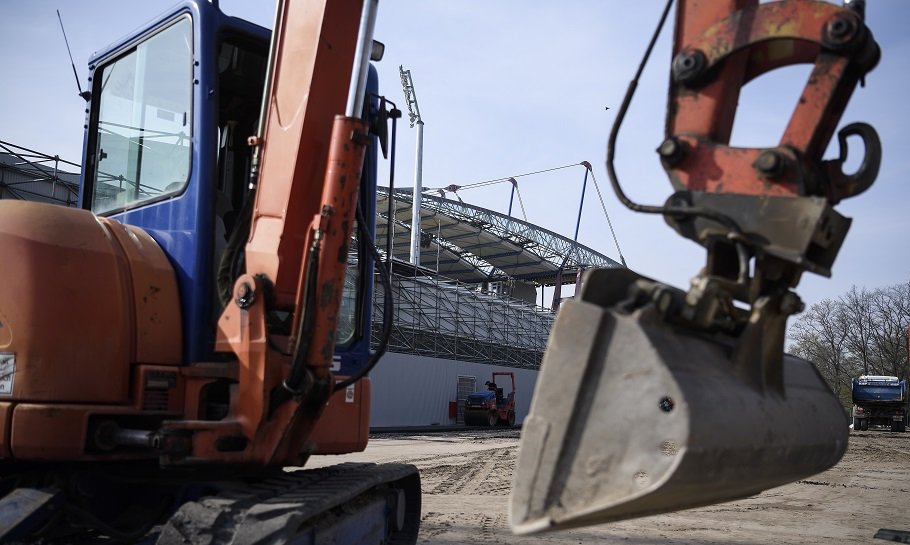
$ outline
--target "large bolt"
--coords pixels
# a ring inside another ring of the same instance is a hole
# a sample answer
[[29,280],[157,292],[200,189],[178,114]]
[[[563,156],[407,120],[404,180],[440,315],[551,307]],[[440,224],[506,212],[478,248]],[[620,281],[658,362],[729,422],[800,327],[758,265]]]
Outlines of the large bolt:
[[753,165],[762,175],[769,177],[774,177],[782,173],[786,166],[786,159],[780,152],[773,150],[766,150],[760,154]]
[[672,65],[672,70],[675,82],[686,85],[694,82],[703,73],[707,66],[708,61],[706,55],[700,50],[685,50],[679,53],[674,59]]
[[[672,194],[665,203],[665,207],[669,209],[665,216],[666,221],[675,228],[679,225],[690,220],[694,217],[687,213],[687,209],[692,208],[693,202],[691,193],[685,190],[681,190]],[[675,210],[675,213],[670,212]]]
[[255,293],[252,287],[249,283],[244,282],[240,287],[236,300],[236,304],[242,309],[249,308],[253,304],[255,297]]
[[678,164],[685,156],[687,150],[686,145],[675,137],[669,137],[656,150],[662,160],[671,166]]
[[842,18],[838,18],[831,22],[828,27],[830,36],[837,39],[842,39],[849,34],[850,28],[847,22]]
[[851,12],[842,12],[829,19],[825,24],[822,34],[822,43],[827,47],[831,49],[840,49],[851,44],[857,38],[859,34],[860,23],[857,16]]

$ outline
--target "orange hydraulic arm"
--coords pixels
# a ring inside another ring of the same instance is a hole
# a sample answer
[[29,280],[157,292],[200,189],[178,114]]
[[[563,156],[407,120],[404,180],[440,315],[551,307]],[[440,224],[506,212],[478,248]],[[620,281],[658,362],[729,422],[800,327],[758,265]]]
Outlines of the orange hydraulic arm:
[[[685,236],[709,247],[709,274],[726,268],[718,238],[734,239],[760,261],[781,261],[767,268],[767,282],[793,287],[804,269],[827,275],[850,223],[829,206],[866,190],[876,178],[881,149],[875,130],[863,123],[848,124],[838,135],[842,155],[836,160],[821,160],[855,86],[877,64],[880,50],[863,21],[862,1],[849,2],[847,8],[820,1],[778,2],[759,4],[757,0],[682,1],[677,17],[666,139],[657,151],[677,193],[668,203],[675,208],[667,221]],[[740,90],[749,81],[779,67],[801,63],[815,65],[778,144],[763,148],[739,148],[728,145]],[[846,138],[859,135],[866,147],[866,157],[859,171],[849,176],[841,168],[847,154]],[[687,207],[712,210],[728,219],[724,227],[680,210]],[[767,288],[755,285],[746,290],[734,289],[734,297],[750,303]],[[793,220],[805,216],[805,234],[777,228],[780,221]]]
[[[862,11],[846,9],[827,2],[779,2],[761,5],[755,0],[735,0],[703,2],[689,0],[678,13],[670,100],[673,107],[667,121],[667,136],[677,139],[666,146],[686,149],[688,153],[684,164],[681,155],[664,154],[674,187],[697,191],[783,196],[818,195],[827,197],[832,204],[866,189],[871,181],[858,186],[837,170],[817,167],[857,82],[878,62],[879,50],[862,20]],[[740,89],[747,82],[778,67],[800,63],[814,63],[814,69],[776,149],[732,148],[728,145]],[[723,174],[713,177],[704,166],[715,162]]]
[[[198,460],[274,465],[298,463],[300,450],[333,390],[333,378],[330,372],[338,313],[368,132],[366,123],[360,119],[377,0],[291,0],[279,2],[260,135],[250,138],[250,144],[257,147],[259,167],[255,204],[246,251],[246,273],[235,282],[233,294],[218,323],[217,350],[237,354],[237,384],[232,392],[229,417],[219,421],[176,421],[164,424],[165,452],[182,452],[186,455],[166,455],[171,463]],[[266,308],[292,312],[294,335],[269,339],[266,327]]]

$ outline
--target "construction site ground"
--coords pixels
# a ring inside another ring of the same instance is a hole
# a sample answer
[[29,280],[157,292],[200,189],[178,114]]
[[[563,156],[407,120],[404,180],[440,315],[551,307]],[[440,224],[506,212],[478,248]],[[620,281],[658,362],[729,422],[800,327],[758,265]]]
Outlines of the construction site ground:
[[575,545],[584,543],[617,544],[757,544],[886,543],[873,537],[881,528],[910,531],[910,434],[881,431],[851,432],[848,450],[839,464],[824,473],[742,500],[708,507],[587,528],[529,536],[512,536],[509,527],[508,503],[513,469],[517,458],[520,430],[494,429],[453,430],[442,433],[385,433],[372,436],[366,452],[341,456],[315,457],[308,466],[327,465],[343,461],[406,462],[420,467],[423,494],[422,525],[418,543],[445,544],[504,544]]

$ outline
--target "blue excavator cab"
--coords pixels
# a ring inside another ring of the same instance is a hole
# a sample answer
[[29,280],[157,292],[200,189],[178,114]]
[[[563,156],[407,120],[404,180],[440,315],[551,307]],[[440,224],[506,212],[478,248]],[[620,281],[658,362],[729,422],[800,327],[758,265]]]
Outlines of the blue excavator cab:
[[[241,227],[251,196],[252,149],[246,141],[258,131],[268,61],[270,30],[224,14],[212,2],[191,0],[179,4],[133,34],[99,51],[89,61],[91,93],[85,126],[82,188],[79,201],[80,207],[147,231],[167,254],[178,280],[182,318],[184,363],[217,359],[214,351],[215,325],[224,303],[220,295],[243,270],[243,239],[231,247],[231,235]],[[352,251],[338,335],[334,371],[347,376],[356,372],[369,356],[370,305],[357,304],[357,300],[371,300],[373,258],[357,244]],[[364,163],[360,200],[372,234],[375,216],[376,146],[371,146]],[[371,68],[368,92],[376,93],[378,84],[375,70]]]

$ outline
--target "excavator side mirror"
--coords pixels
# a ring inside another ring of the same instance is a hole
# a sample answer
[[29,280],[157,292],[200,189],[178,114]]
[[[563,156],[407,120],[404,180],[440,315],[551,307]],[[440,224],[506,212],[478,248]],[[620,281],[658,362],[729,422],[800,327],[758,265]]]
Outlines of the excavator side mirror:
[[[388,142],[389,138],[388,121],[390,118],[397,119],[394,114],[397,110],[393,108],[391,112],[387,108],[387,101],[385,97],[379,96],[379,106],[375,116],[372,120],[371,127],[371,133],[378,137],[383,158],[388,159]],[[398,116],[400,118],[400,111]]]
[[384,55],[385,45],[381,42],[373,39],[371,52],[370,57],[370,61],[377,62],[381,61]]

